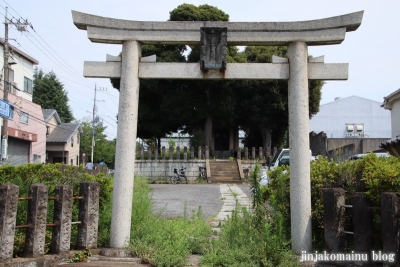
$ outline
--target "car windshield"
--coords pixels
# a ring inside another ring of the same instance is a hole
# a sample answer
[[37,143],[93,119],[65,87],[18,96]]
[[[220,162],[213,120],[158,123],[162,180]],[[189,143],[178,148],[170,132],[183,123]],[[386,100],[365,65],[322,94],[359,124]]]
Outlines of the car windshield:
[[270,164],[270,166],[273,166],[277,160],[277,159],[280,154],[282,150],[277,150],[277,151],[274,156]]

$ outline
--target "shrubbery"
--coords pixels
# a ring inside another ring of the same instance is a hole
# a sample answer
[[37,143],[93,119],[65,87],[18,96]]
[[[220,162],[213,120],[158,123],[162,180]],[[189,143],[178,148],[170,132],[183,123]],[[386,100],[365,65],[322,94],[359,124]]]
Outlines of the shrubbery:
[[[381,192],[393,192],[400,193],[400,159],[393,157],[378,157],[372,153],[367,156],[355,161],[333,162],[324,157],[320,157],[317,162],[311,162],[311,188],[312,210],[313,246],[316,250],[324,247],[323,218],[323,202],[321,189],[326,188],[335,188],[340,187],[346,190],[349,196],[355,192],[365,192],[371,200],[373,206],[379,206],[380,196]],[[289,167],[281,166],[270,173],[270,186],[263,188],[264,196],[273,209],[281,213],[284,217],[286,230],[290,237],[290,189]]]

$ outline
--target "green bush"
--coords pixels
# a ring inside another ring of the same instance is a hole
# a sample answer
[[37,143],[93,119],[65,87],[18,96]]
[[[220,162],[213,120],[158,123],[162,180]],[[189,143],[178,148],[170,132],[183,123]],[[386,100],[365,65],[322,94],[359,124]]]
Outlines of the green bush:
[[[393,192],[400,193],[400,159],[393,157],[378,157],[372,153],[367,156],[355,161],[350,161],[336,162],[330,161],[325,157],[319,157],[318,161],[311,163],[311,187],[312,213],[313,245],[314,249],[321,249],[324,245],[323,205],[322,192],[322,188],[344,188],[347,192],[346,197],[348,198],[353,192],[364,192],[371,198],[373,206],[379,206],[380,196],[381,192]],[[274,210],[278,211],[283,215],[286,232],[290,234],[290,180],[289,176],[290,168],[284,168],[280,167],[269,173],[270,177],[270,183],[268,187],[263,189],[264,197]],[[287,173],[282,171],[287,169]],[[349,203],[349,199],[345,200]]]

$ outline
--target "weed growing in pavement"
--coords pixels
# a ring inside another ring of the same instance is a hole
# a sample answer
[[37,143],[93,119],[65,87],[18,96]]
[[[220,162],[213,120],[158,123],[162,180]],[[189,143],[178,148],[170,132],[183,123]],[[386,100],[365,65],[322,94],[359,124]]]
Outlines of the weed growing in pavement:
[[152,201],[150,193],[150,188],[145,178],[135,178],[135,182],[132,217],[131,244],[130,249],[136,255],[141,258],[145,263],[149,263],[155,266],[183,266],[187,263],[187,259],[190,254],[196,254],[203,253],[204,247],[208,244],[208,240],[212,233],[211,229],[201,215],[201,207],[198,212],[186,217],[181,218],[165,219],[152,214]]
[[290,250],[290,243],[286,237],[283,217],[281,214],[268,211],[262,199],[259,183],[258,166],[251,177],[251,189],[253,196],[253,211],[249,212],[244,208],[237,207],[225,224],[221,226],[221,230],[218,240],[213,239],[204,254],[200,261],[202,266],[228,266],[232,267],[261,266],[270,267],[275,266],[287,267],[298,266],[299,262],[296,257]]

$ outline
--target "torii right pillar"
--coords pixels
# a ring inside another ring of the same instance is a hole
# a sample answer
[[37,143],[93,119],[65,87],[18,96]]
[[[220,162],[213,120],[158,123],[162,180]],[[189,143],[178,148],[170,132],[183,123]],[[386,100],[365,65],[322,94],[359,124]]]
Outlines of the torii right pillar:
[[309,126],[308,69],[308,51],[306,42],[293,42],[288,45],[288,57],[290,66],[289,70],[288,91],[289,125],[289,143],[291,159],[296,159],[291,161],[290,184],[290,199],[291,221],[292,250],[297,253],[303,251],[312,252],[311,206],[310,163]]

